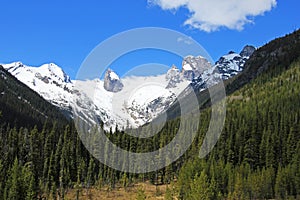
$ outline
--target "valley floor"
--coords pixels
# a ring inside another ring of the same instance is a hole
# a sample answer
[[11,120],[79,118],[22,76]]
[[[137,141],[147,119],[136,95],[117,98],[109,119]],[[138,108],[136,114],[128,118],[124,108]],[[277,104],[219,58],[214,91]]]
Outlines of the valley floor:
[[[105,199],[110,200],[133,200],[138,199],[139,194],[143,193],[144,194],[145,194],[147,200],[163,200],[165,196],[167,185],[160,185],[156,186],[148,182],[144,182],[146,183],[139,183],[129,187],[128,186],[126,190],[122,187],[118,187],[109,191],[108,187],[104,187],[100,189],[93,188],[89,189],[82,189],[79,193],[79,199],[82,200],[87,200],[91,199],[96,200],[101,200]],[[77,193],[76,189],[70,189],[66,195],[66,199],[76,199],[76,195]],[[168,187],[172,187],[169,184]]]

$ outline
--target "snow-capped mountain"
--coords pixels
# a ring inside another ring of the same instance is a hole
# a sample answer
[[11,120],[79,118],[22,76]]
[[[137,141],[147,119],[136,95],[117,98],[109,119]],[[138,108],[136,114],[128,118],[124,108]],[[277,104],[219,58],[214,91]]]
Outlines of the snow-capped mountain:
[[176,87],[177,83],[181,82],[182,78],[180,70],[174,65],[167,71],[166,78],[166,80],[169,81],[168,86],[167,84],[167,88],[172,88]]
[[47,100],[53,104],[61,108],[66,109],[69,107],[69,101],[72,97],[72,90],[73,84],[68,75],[59,67],[53,63],[43,65],[39,67],[33,67],[24,65],[20,62],[13,62],[15,63],[7,64],[3,65],[4,68],[19,80],[25,84],[30,88],[40,94],[43,98]]
[[44,98],[53,104],[64,110],[71,112],[71,108],[75,107],[76,111],[83,118],[87,120],[99,123],[102,121],[106,129],[113,128],[118,124],[119,128],[126,127],[130,127],[135,128],[144,124],[150,121],[156,117],[170,105],[174,101],[176,96],[190,83],[182,80],[176,84],[176,87],[171,88],[167,88],[169,81],[165,75],[142,77],[141,76],[120,78],[114,71],[108,69],[105,74],[104,80],[97,79],[91,80],[71,80],[62,69],[53,63],[43,65],[39,67],[26,66],[20,62],[15,62],[10,64],[3,64],[4,68],[22,82],[38,93]]
[[[183,89],[187,87],[190,82],[183,80],[177,83],[175,87],[169,88],[167,87],[170,80],[166,78],[166,74],[155,76],[127,76],[120,79],[113,70],[108,70],[105,75],[105,77],[114,77],[113,82],[109,79],[104,78],[104,80],[99,79],[83,81],[74,81],[74,91],[78,91],[78,95],[76,94],[74,103],[77,114],[88,121],[88,120],[93,121],[101,119],[106,129],[117,126],[120,128],[136,128],[152,120],[165,110],[175,101],[176,97]],[[110,88],[115,88],[114,84],[123,86],[117,90],[113,90]],[[112,84],[112,87],[106,87],[105,84]],[[119,82],[115,82],[117,79]],[[84,102],[90,102],[87,104]],[[82,105],[84,103],[87,105]],[[95,119],[95,117],[100,119]]]
[[136,128],[151,121],[165,111],[175,101],[177,96],[189,86],[200,91],[231,77],[242,71],[245,62],[253,52],[255,48],[251,46],[246,46],[239,55],[233,52],[223,56],[213,65],[204,58],[200,56],[188,56],[183,59],[182,63],[181,70],[174,65],[164,74],[153,76],[128,76],[120,78],[113,70],[109,69],[106,72],[103,80],[98,79],[90,80],[70,80],[70,77],[59,67],[53,63],[43,65],[39,67],[35,67],[27,66],[19,62],[8,64],[2,66],[22,82],[38,93],[47,100],[58,107],[71,113],[71,109],[74,109],[79,116],[87,121],[99,123],[103,121],[105,130],[114,128],[117,124],[119,128]]
[[244,69],[244,65],[245,63],[253,53],[255,50],[256,49],[252,46],[246,45],[243,49],[240,53],[241,54],[234,53],[236,52],[231,51],[226,55],[222,56],[216,63],[215,66],[223,76],[222,79],[227,79],[235,75]]
[[212,67],[210,63],[204,58],[200,56],[195,56],[197,57],[192,56],[188,56],[184,58],[182,64],[182,73],[184,78],[191,81],[195,78],[199,77],[204,72]]
[[255,51],[255,47],[248,45],[246,45],[239,54],[232,51],[231,51],[227,54],[219,58],[219,59],[215,64],[215,65],[210,68],[206,70],[199,76],[192,80],[191,86],[195,89],[202,90],[203,90],[216,84],[222,80],[225,80],[230,78],[236,75],[241,72],[244,68],[245,63],[253,53]]

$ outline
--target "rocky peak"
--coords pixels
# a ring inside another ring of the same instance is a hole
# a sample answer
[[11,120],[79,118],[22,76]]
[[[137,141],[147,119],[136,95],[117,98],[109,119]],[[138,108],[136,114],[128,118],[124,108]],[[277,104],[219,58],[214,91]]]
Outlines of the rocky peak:
[[238,54],[233,51],[231,51],[227,54],[223,56],[216,62],[215,66],[218,70],[224,80],[229,78],[235,75],[244,69],[244,65],[245,63],[253,53],[255,51],[255,47],[248,45],[247,44],[242,50],[240,54]]
[[176,87],[176,84],[182,81],[181,76],[180,70],[174,65],[172,65],[171,69],[169,69],[166,75],[166,80],[170,81],[169,82],[166,88],[172,88]]
[[63,84],[67,83],[71,83],[71,79],[70,78],[60,67],[53,63],[48,63],[50,64],[45,64],[41,66],[39,71],[36,75],[36,77],[38,77],[40,73],[40,75],[49,79],[51,79],[57,82],[58,83]]
[[256,49],[255,47],[250,45],[246,45],[242,50],[240,53],[241,56],[244,57],[250,57]]
[[188,56],[184,58],[182,64],[182,73],[183,77],[187,80],[192,80],[196,77],[199,77],[203,72],[212,67],[211,63],[205,58],[201,56],[195,56],[197,57],[192,56]]
[[122,90],[123,86],[123,85],[119,77],[115,72],[110,69],[108,69],[105,74],[104,81],[104,89],[110,92],[118,92]]

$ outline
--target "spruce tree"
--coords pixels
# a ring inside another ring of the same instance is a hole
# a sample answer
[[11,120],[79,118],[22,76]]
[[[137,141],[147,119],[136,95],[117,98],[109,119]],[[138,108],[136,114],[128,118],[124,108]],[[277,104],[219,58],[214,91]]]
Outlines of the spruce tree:
[[21,176],[19,163],[17,158],[15,158],[13,165],[10,171],[9,185],[8,183],[7,186],[6,185],[8,192],[7,199],[12,200],[18,200],[22,198],[22,194],[21,185],[20,186],[22,178]]

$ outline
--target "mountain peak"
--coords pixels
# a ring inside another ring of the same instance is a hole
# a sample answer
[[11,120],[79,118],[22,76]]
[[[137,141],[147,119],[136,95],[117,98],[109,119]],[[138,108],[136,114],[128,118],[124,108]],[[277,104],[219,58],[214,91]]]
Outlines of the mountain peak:
[[112,69],[108,68],[108,70],[106,72],[110,78],[110,79],[115,80],[119,80],[120,78],[119,77]]
[[181,80],[180,70],[173,64],[171,68],[167,71],[166,78],[169,82],[166,88],[172,88],[176,87],[176,84],[182,81]]
[[178,67],[177,66],[173,64],[171,68],[171,69],[176,70],[178,70]]
[[241,56],[244,57],[250,57],[256,49],[254,46],[250,45],[246,45],[242,50],[240,53]]
[[40,68],[45,74],[49,74],[49,76],[53,76],[58,78],[62,80],[62,81],[67,83],[71,82],[70,78],[63,70],[63,69],[54,63],[50,63],[46,64],[43,64]]
[[122,82],[121,82],[119,77],[112,69],[108,68],[105,74],[104,81],[104,89],[110,92],[118,92],[122,90],[123,86]]
[[201,56],[187,56],[183,59],[182,64],[182,72],[183,76],[186,80],[190,80],[190,81],[194,79],[194,77],[198,77],[206,70],[212,67],[210,62],[205,58]]

